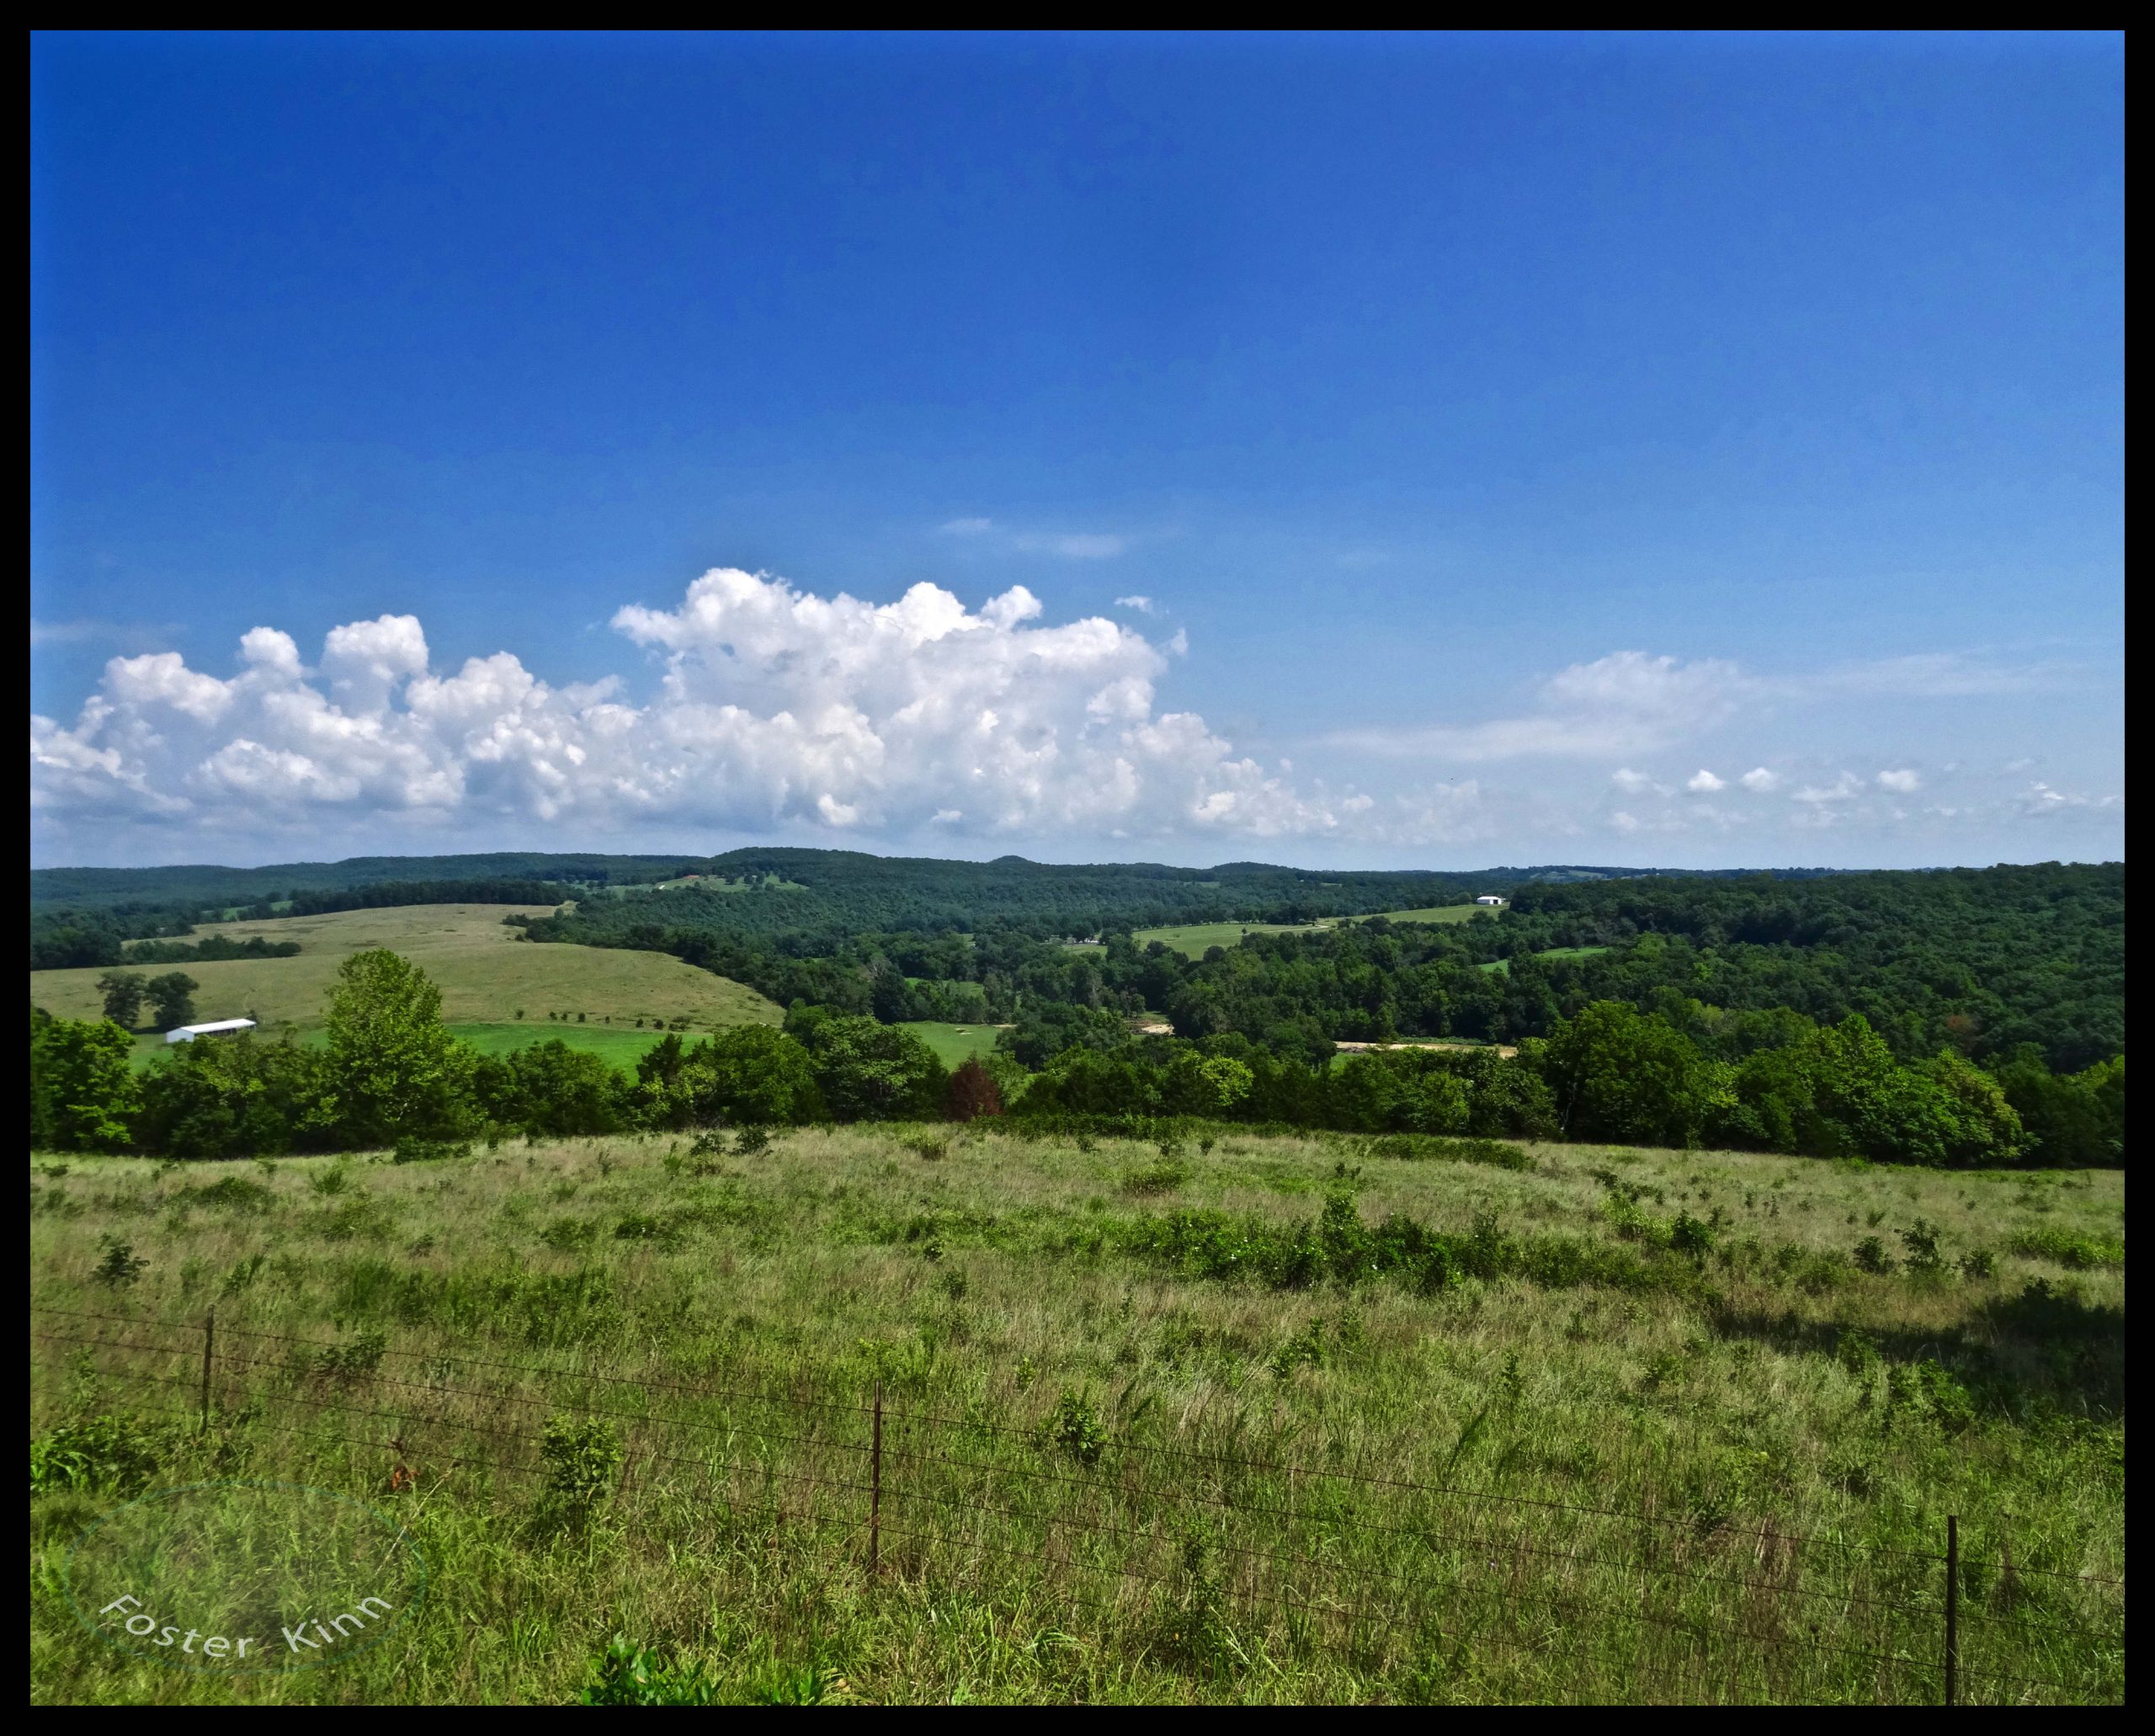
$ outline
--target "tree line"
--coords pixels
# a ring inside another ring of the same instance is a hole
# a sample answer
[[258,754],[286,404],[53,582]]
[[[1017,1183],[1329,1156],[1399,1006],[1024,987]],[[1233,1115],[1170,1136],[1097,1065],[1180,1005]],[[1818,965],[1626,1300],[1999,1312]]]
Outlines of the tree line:
[[780,1028],[739,1026],[691,1044],[669,1033],[628,1074],[556,1039],[500,1057],[482,1057],[441,1025],[439,990],[407,960],[379,951],[346,960],[332,996],[323,1047],[238,1038],[189,1045],[135,1075],[126,1033],[114,1023],[32,1017],[32,1143],[64,1150],[131,1148],[190,1158],[275,1154],[520,1132],[558,1137],[620,1131],[1009,1115],[1030,1121],[1125,1122],[1173,1116],[1380,1134],[1519,1137],[1762,1150],[1961,1167],[2122,1162],[2123,1068],[2115,1060],[2063,1078],[2028,1056],[1988,1073],[1949,1051],[1905,1065],[1859,1014],[1823,1027],[1786,1015],[1779,1041],[1733,1062],[1709,1056],[1670,1020],[1618,1003],[1596,1003],[1506,1057],[1493,1049],[1373,1052],[1314,1065],[1227,1033],[1200,1041],[1134,1035],[1109,1015],[1030,1068],[1013,1031],[995,1056],[950,1072],[913,1033],[859,1014],[796,1005]]

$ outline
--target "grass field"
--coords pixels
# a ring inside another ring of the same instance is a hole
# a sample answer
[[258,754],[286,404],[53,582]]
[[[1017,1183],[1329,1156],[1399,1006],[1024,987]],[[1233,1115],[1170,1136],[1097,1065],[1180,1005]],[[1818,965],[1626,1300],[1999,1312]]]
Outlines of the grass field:
[[1434,907],[1381,913],[1387,920],[1397,923],[1415,923],[1445,924],[1463,923],[1477,915],[1500,916],[1503,907],[1479,906],[1471,902],[1450,906]]
[[1200,958],[1213,945],[1232,948],[1248,934],[1304,934],[1317,932],[1333,924],[1321,920],[1314,924],[1295,925],[1226,922],[1168,926],[1134,931],[1131,939],[1141,951],[1152,941],[1157,940],[1190,958]]
[[[1536,957],[1561,961],[1593,956],[1609,951],[1610,948],[1604,945],[1543,949],[1535,954]],[[1497,960],[1479,966],[1479,969],[1508,975],[1508,960]]]
[[[1336,926],[1341,921],[1365,921],[1368,917],[1347,919],[1323,919],[1305,924],[1224,922],[1167,926],[1134,931],[1132,940],[1141,951],[1156,939],[1190,958],[1200,958],[1213,945],[1232,948],[1248,934],[1312,934]],[[1470,903],[1378,913],[1393,923],[1461,924],[1477,914],[1498,914],[1497,911]]]
[[[271,1036],[319,1028],[342,959],[358,951],[386,946],[418,964],[442,990],[444,1018],[458,1025],[535,1025],[544,1033],[565,1034],[548,1012],[585,1013],[588,1021],[689,1019],[697,1030],[748,1022],[777,1023],[783,1012],[745,987],[658,953],[527,942],[502,920],[513,908],[483,905],[436,905],[375,909],[201,926],[198,934],[298,941],[302,951],[285,958],[223,961],[145,968],[151,974],[182,967],[200,984],[194,997],[200,1020],[253,1016]],[[102,1007],[95,984],[104,971],[93,968],[31,972],[31,1002],[60,1016],[98,1017]],[[160,1037],[136,1044],[138,1055],[162,1049]]]
[[[2124,1190],[2121,1174],[1955,1174],[1723,1153],[1520,1147],[1497,1167],[1484,1149],[1219,1132],[1188,1150],[945,1127],[792,1131],[762,1153],[705,1156],[667,1137],[509,1144],[445,1163],[313,1159],[190,1169],[82,1158],[33,1167],[30,1699],[35,1703],[561,1703],[580,1695],[613,1635],[721,1701],[1936,1701],[1946,1515],[1959,1515],[1961,1697],[1972,1702],[2122,1699]],[[425,1600],[375,1649],[301,1674],[226,1678],[135,1661],[85,1632],[62,1595],[68,1551],[132,1494],[212,1478],[303,1484],[390,1510],[429,1568]],[[1460,1254],[1449,1278],[1355,1275],[1412,1221]],[[216,1307],[209,1428],[198,1420],[205,1310]],[[881,1492],[878,1570],[867,1556],[871,1462]],[[879,1383],[886,1414],[878,1457],[867,1413]]]
[[925,1041],[947,1067],[955,1068],[968,1059],[992,1051],[999,1027],[989,1023],[963,1025],[936,1021],[907,1021],[899,1027],[911,1031]]

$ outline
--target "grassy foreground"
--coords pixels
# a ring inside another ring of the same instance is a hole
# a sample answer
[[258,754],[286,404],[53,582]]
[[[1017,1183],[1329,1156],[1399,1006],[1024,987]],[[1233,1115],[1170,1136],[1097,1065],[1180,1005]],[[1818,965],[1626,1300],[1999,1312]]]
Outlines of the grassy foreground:
[[[737,1701],[1927,1701],[1940,1694],[1944,1518],[1961,1515],[1961,1697],[1976,1701],[2123,1698],[2122,1176],[1951,1174],[1732,1154],[1461,1147],[1221,1132],[1189,1150],[930,1127],[797,1130],[758,1153],[666,1137],[514,1144],[437,1163],[316,1159],[185,1169],[128,1160],[45,1160],[32,1173],[33,1434],[31,1691],[34,1702],[558,1702],[577,1696],[616,1633],[681,1694]],[[134,1662],[82,1631],[61,1593],[61,1563],[84,1526],[138,1492],[211,1478],[270,1479],[359,1497],[396,1513],[429,1564],[427,1598],[374,1650],[299,1675],[218,1676]],[[1412,1222],[1457,1254],[1439,1281],[1381,1258]],[[886,1403],[878,1571],[868,1567],[872,1393]],[[196,1424],[204,1315],[217,1310],[210,1426]]]
[[[197,935],[299,942],[301,952],[288,957],[141,967],[146,975],[182,969],[200,985],[194,996],[200,1020],[251,1015],[273,1036],[320,1028],[338,968],[354,951],[387,947],[418,964],[442,990],[444,1019],[457,1024],[535,1024],[551,1035],[566,1035],[550,1013],[584,1014],[587,1022],[689,1019],[696,1030],[742,1023],[778,1023],[783,1012],[748,988],[660,953],[523,941],[504,916],[551,914],[548,908],[431,904],[198,926]],[[30,972],[30,1001],[58,1016],[82,1019],[100,1016],[99,967]],[[148,1053],[161,1049],[162,1038],[153,1036],[137,1044]]]

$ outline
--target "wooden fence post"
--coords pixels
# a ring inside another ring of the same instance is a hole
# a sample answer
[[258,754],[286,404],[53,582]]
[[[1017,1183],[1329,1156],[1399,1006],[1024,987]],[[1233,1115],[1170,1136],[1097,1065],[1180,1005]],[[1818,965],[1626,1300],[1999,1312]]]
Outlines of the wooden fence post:
[[1950,1707],[1956,1704],[1959,1656],[1957,1624],[1958,1585],[1958,1559],[1957,1515],[1949,1515],[1947,1526],[1945,1677],[1945,1704]]
[[870,1564],[871,1577],[875,1576],[880,1570],[880,1520],[882,1430],[882,1382],[879,1377],[874,1387],[871,1456],[871,1506]]
[[206,1433],[210,1425],[211,1373],[214,1338],[214,1308],[210,1308],[205,1317],[200,1397],[201,1430]]

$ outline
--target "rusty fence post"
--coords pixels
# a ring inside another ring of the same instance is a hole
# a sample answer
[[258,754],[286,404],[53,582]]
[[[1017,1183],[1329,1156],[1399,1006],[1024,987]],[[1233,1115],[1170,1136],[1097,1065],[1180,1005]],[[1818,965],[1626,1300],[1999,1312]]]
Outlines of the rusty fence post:
[[210,1387],[214,1339],[214,1307],[205,1316],[200,1396],[201,1430],[206,1433],[210,1425]]
[[880,1516],[883,1424],[882,1382],[878,1377],[874,1387],[871,1456],[871,1499],[870,1564],[871,1578],[878,1574],[880,1566]]
[[1945,1675],[1945,1702],[1947,1707],[1956,1705],[1959,1659],[1958,1624],[1958,1515],[1949,1515],[1947,1523]]

